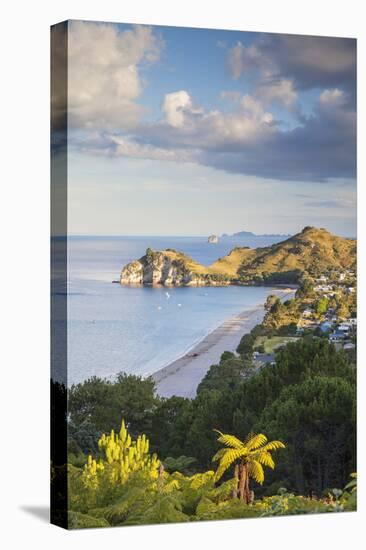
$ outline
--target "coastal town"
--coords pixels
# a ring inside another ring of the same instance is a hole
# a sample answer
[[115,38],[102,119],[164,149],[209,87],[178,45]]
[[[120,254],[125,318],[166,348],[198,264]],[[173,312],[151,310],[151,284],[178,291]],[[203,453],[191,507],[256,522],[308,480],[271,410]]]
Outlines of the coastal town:
[[349,270],[345,270],[326,275],[322,275],[315,280],[313,291],[316,297],[314,305],[306,307],[303,311],[299,322],[297,326],[297,332],[301,334],[312,331],[316,334],[326,335],[329,341],[335,344],[337,350],[342,348],[347,350],[355,348],[355,343],[357,323],[356,310],[356,276],[354,271]]
[[[273,328],[273,316],[276,316],[276,308],[280,310],[275,333],[270,331],[267,335],[257,336],[253,344],[252,359],[254,366],[261,367],[266,364],[275,364],[275,352],[282,348],[289,343],[296,341],[303,337],[324,338],[335,347],[336,351],[342,350],[355,353],[357,341],[356,275],[355,270],[334,270],[315,278],[306,278],[298,290],[293,301],[285,303],[283,307],[270,297],[267,302],[267,314],[263,323],[264,327]],[[293,310],[293,321],[286,325],[286,307]],[[283,315],[283,320],[281,320],[281,310]]]

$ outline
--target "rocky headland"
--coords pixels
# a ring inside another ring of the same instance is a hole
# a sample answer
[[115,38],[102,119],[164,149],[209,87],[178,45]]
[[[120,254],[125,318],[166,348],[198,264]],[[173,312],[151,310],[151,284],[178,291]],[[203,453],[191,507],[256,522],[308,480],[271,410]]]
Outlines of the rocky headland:
[[154,251],[149,248],[144,256],[127,264],[121,271],[120,283],[130,285],[197,286],[220,286],[234,284],[246,285],[251,284],[261,285],[298,284],[303,276],[316,277],[328,271],[355,267],[356,259],[356,241],[333,235],[326,230],[307,226],[299,233],[279,243],[260,248],[236,247],[227,255],[206,267],[183,253],[172,249]]

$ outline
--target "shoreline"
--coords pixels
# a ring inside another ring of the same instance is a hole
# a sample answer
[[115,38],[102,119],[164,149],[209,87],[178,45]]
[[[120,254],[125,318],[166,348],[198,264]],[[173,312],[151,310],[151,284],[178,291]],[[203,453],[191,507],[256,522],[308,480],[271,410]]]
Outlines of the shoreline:
[[[190,398],[194,398],[199,384],[211,366],[218,363],[223,352],[228,351],[235,353],[237,347],[243,335],[251,331],[254,326],[262,322],[265,314],[264,304],[260,304],[253,308],[245,310],[238,314],[231,317],[206,335],[203,339],[193,346],[182,356],[150,375],[156,383],[156,393],[161,397],[177,396]],[[273,293],[278,295],[280,299],[289,299],[296,291],[288,286],[282,289],[275,288]]]

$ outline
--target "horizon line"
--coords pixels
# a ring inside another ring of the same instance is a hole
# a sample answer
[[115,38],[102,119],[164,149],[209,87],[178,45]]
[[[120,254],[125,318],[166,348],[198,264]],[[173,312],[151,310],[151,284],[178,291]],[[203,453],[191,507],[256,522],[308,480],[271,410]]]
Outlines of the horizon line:
[[[104,238],[121,237],[162,237],[183,238],[187,237],[196,238],[207,238],[211,235],[215,235],[219,237],[225,235],[229,237],[234,235],[237,233],[245,232],[252,233],[254,237],[262,237],[275,235],[278,236],[293,236],[302,231],[306,225],[303,228],[294,232],[284,233],[255,233],[249,230],[242,230],[231,233],[215,233],[213,232],[205,234],[157,234],[159,233],[149,234],[143,233],[139,234],[133,233],[129,234],[125,233],[74,233],[51,235],[51,237],[65,238],[96,237]],[[357,240],[357,235],[352,235],[332,232],[334,231],[327,229],[326,230],[337,236]]]

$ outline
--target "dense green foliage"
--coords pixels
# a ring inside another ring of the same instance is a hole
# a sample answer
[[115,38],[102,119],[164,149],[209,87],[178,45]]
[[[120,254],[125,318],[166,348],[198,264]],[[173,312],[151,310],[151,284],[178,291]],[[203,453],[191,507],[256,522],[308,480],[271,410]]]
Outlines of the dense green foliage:
[[265,316],[263,323],[263,327],[268,330],[277,330],[283,328],[288,332],[294,332],[301,313],[298,300],[292,299],[283,302],[278,298],[273,303]]
[[69,391],[68,411],[70,416],[70,424],[69,433],[83,452],[94,451],[95,442],[100,434],[111,429],[119,429],[120,417],[129,418],[130,428],[133,434],[147,431],[151,425],[151,414],[155,406],[156,400],[154,396],[154,383],[151,378],[143,379],[141,377],[120,373],[113,383],[96,377],[92,377],[81,384],[73,385]]
[[[95,459],[90,454],[84,467],[68,466],[68,528],[83,528],[158,523],[164,523],[268,516],[290,514],[332,512],[356,509],[356,481],[355,476],[344,490],[330,491],[323,499],[311,499],[295,495],[282,488],[277,495],[254,500],[254,495],[249,501],[240,497],[241,477],[235,476],[217,485],[220,473],[238,459],[243,469],[247,466],[251,476],[263,482],[263,466],[275,467],[270,452],[284,446],[281,442],[269,442],[263,434],[251,435],[242,442],[234,436],[220,434],[219,440],[225,447],[215,456],[221,463],[216,473],[212,470],[187,476],[177,471],[166,472],[157,456],[149,454],[149,442],[145,435],[140,435],[133,441],[123,422],[120,431],[102,435],[98,442],[99,458]],[[231,454],[238,448],[237,459]]]
[[316,309],[315,307],[316,312],[319,316],[323,315],[327,310],[329,301],[328,300],[326,297],[321,297],[316,303]]
[[355,365],[345,352],[336,350],[327,340],[308,337],[287,345],[276,353],[276,366],[263,366],[255,375],[243,360],[231,354],[225,354],[219,364],[212,367],[200,385],[197,397],[193,400],[177,397],[162,399],[155,395],[153,382],[129,375],[121,375],[115,383],[93,379],[74,387],[70,393],[70,446],[76,455],[78,450],[95,452],[91,444],[92,434],[100,434],[108,424],[117,430],[121,415],[130,419],[129,428],[133,436],[144,431],[150,439],[152,450],[158,452],[163,461],[168,457],[179,459],[182,455],[195,458],[189,469],[194,472],[212,467],[211,459],[218,449],[213,427],[242,438],[252,430],[262,431],[272,438],[279,438],[287,442],[286,450],[281,453],[276,474],[268,475],[260,493],[271,494],[282,486],[301,494],[315,494],[319,496],[328,488],[345,486],[350,471],[356,470],[355,435],[356,412]]
[[[246,362],[241,358],[236,356],[230,352],[225,352],[221,357],[219,365],[213,365],[200,383],[197,389],[198,394],[205,390],[219,389],[220,390],[234,390],[237,385],[246,377],[250,376],[253,371],[252,363],[248,361]],[[253,338],[250,339],[251,344],[254,342]],[[249,344],[247,349],[250,349]]]
[[[287,450],[282,465],[282,480],[286,486],[293,486],[300,494],[321,494],[325,489],[342,484],[345,478],[345,471],[349,472],[353,468],[354,447],[355,401],[354,388],[350,382],[338,377],[315,376],[295,385],[290,385],[281,392],[279,397],[270,406],[266,407],[258,423],[265,425],[270,434],[275,433],[279,438],[286,434]],[[295,479],[289,479],[289,471]]]

